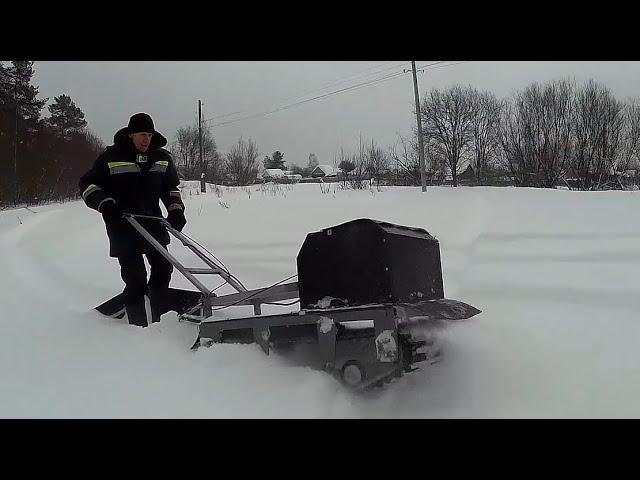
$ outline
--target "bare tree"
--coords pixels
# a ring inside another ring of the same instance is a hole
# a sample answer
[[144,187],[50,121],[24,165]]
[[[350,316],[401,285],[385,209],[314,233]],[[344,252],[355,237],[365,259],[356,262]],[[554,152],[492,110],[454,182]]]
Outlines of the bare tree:
[[421,184],[420,162],[417,142],[415,138],[409,140],[398,133],[398,141],[390,148],[389,153],[391,163],[395,166],[396,178],[396,183],[406,185],[416,186]]
[[490,159],[496,155],[496,151],[500,145],[498,132],[501,112],[504,107],[504,102],[497,99],[494,94],[487,92],[478,92],[474,90],[471,97],[473,113],[471,124],[473,139],[473,157],[471,163],[476,175],[476,181],[479,185],[485,176]]
[[342,180],[343,187],[349,186],[354,189],[361,189],[365,188],[365,181],[368,176],[368,161],[367,150],[361,144],[359,153],[348,154],[344,150],[341,146],[340,153],[335,155],[335,161],[338,165],[349,166],[344,171],[338,174]]
[[573,152],[572,136],[575,128],[573,121],[575,86],[568,80],[553,81],[546,85],[543,91],[542,104],[542,126],[543,140],[539,150],[541,172],[544,187],[553,187],[569,166]]
[[611,175],[615,170],[620,156],[623,152],[623,134],[625,118],[623,104],[615,98],[607,88],[591,80],[577,92],[575,119],[576,126],[575,137],[575,155],[571,167],[572,172],[579,182],[581,189],[588,190],[600,189],[608,182]]
[[226,156],[225,164],[226,172],[234,184],[244,186],[255,182],[259,169],[259,163],[258,161],[259,153],[255,142],[251,139],[245,141],[241,136],[237,143],[234,145]]
[[573,120],[575,88],[569,80],[560,80],[541,85],[537,83],[531,84],[522,92],[516,93],[511,104],[506,105],[501,116],[499,132],[503,158],[514,176],[517,185],[532,186],[553,187],[569,166],[572,157],[573,135],[575,125]]
[[470,148],[473,137],[472,132],[473,106],[472,100],[473,88],[456,85],[443,91],[435,89],[430,91],[423,101],[421,107],[423,129],[428,145],[428,151],[434,149],[435,156],[441,155],[445,158],[452,175],[453,185],[457,187],[457,179],[458,169],[461,161]]
[[372,139],[371,145],[367,147],[364,159],[365,163],[365,169],[371,185],[375,179],[378,186],[380,183],[380,179],[388,173],[389,167],[389,158],[386,152],[382,149],[375,145]]
[[640,160],[640,102],[636,99],[631,99],[625,104],[624,111],[624,123],[622,138],[622,143],[617,170],[623,174],[628,170],[634,168],[638,168]]
[[498,136],[501,146],[499,158],[501,159],[501,163],[509,170],[515,181],[516,185],[526,185],[527,173],[531,173],[532,167],[526,154],[525,139],[524,141],[525,133],[521,115],[518,115],[518,109],[515,105],[515,99],[511,102],[507,103],[500,116],[500,124],[498,128]]
[[[196,180],[200,179],[203,167],[200,163],[199,144],[199,134],[197,126],[186,126],[178,129],[175,139],[171,146],[171,150],[176,160],[178,171],[188,180]],[[217,150],[217,146],[209,127],[203,126],[202,133],[202,154],[205,174],[209,180],[214,181],[220,178],[221,170],[221,158]]]

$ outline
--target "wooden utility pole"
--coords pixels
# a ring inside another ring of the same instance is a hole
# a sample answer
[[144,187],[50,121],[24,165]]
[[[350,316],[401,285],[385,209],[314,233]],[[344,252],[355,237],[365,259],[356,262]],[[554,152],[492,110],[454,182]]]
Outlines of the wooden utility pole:
[[201,193],[206,193],[206,184],[205,166],[203,161],[202,142],[202,117],[201,108],[202,104],[201,100],[198,100],[198,123],[199,145],[199,156],[201,168]]
[[14,206],[17,206],[18,195],[17,178],[17,156],[18,134],[18,116],[19,112],[18,107],[18,97],[17,93],[18,81],[18,67],[14,62],[14,92],[15,114],[14,144]]
[[426,166],[424,156],[424,148],[422,131],[419,96],[415,61],[411,61],[412,66],[415,100],[417,124],[418,132],[419,154],[421,173],[422,192],[426,192]]

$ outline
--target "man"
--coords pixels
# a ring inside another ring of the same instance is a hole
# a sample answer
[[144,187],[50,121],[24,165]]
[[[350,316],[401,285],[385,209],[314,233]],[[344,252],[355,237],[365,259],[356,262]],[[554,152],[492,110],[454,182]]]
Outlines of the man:
[[[92,168],[80,178],[79,187],[86,205],[102,214],[110,244],[110,257],[116,257],[121,267],[121,276],[125,284],[123,294],[126,313],[130,324],[144,327],[148,326],[144,295],[148,295],[153,322],[159,322],[161,314],[166,312],[166,298],[173,266],[123,218],[123,213],[162,217],[159,200],[163,201],[168,213],[167,220],[174,229],[181,231],[185,225],[184,206],[178,188],[179,180],[174,162],[169,152],[162,148],[167,142],[166,138],[156,131],[151,117],[145,113],[137,113],[130,118],[128,126],[119,130],[114,137],[114,144],[108,147],[96,160]],[[140,224],[161,244],[166,248],[170,240],[168,232],[157,220],[139,219]],[[148,283],[143,254],[147,257],[151,270]]]

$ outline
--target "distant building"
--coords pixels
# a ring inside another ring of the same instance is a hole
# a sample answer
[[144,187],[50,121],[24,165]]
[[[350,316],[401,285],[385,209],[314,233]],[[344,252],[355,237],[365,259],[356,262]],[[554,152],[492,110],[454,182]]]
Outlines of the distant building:
[[315,178],[322,177],[337,177],[338,173],[337,169],[335,167],[328,165],[318,165],[311,171],[311,177]]
[[475,172],[470,163],[465,170],[462,173],[458,174],[458,180],[464,182],[468,182],[466,183],[473,182],[475,179]]
[[280,169],[266,169],[262,176],[265,179],[280,179],[285,178],[285,173]]
[[266,169],[264,173],[262,174],[262,178],[267,181],[274,181],[283,183],[292,182],[296,182],[302,179],[302,175],[292,173],[291,171],[284,171],[280,169]]

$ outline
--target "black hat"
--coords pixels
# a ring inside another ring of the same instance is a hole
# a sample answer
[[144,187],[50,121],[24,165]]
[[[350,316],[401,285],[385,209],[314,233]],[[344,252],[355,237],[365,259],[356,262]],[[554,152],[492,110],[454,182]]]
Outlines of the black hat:
[[149,133],[156,133],[155,131],[154,124],[152,118],[148,114],[144,113],[137,113],[130,117],[129,122],[127,128],[129,134],[144,132]]
[[143,132],[148,133],[152,133],[153,137],[150,146],[151,149],[164,147],[167,143],[167,139],[155,130],[154,124],[152,119],[147,113],[138,113],[132,116],[131,116],[127,127],[124,127],[117,131],[114,136],[114,144],[129,144],[130,142],[128,135]]

